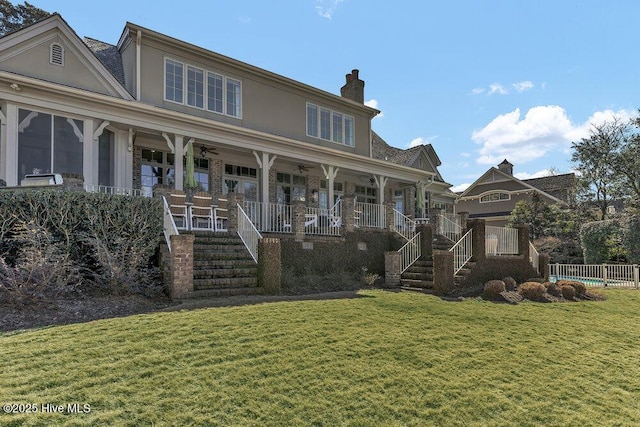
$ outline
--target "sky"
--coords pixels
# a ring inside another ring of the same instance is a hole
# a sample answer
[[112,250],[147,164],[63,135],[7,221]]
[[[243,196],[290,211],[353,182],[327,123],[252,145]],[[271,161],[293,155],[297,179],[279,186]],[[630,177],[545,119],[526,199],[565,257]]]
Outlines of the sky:
[[616,116],[624,118],[636,116],[640,107],[640,55],[636,45],[640,0],[394,0],[211,0],[193,1],[137,0],[100,2],[68,0],[33,0],[29,3],[49,12],[58,12],[78,34],[116,45],[127,21],[276,73],[337,95],[351,69],[358,69],[365,84],[365,103],[382,111],[372,122],[372,129],[393,146],[400,148],[431,143],[443,164],[438,169],[455,192],[463,189],[505,158],[514,165],[514,175],[521,179],[572,172],[571,144],[588,135],[590,127]]

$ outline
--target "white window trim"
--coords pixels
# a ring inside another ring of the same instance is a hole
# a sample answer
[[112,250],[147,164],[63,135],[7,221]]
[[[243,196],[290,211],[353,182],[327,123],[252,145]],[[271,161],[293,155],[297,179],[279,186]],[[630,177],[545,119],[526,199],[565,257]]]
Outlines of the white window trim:
[[[330,109],[311,102],[306,102],[305,109],[305,132],[308,137],[334,143],[342,146],[354,148],[355,146],[355,120],[353,116],[344,113],[340,111]],[[340,114],[342,117],[342,142],[333,141],[333,129],[334,131],[333,120],[334,114]],[[317,135],[309,134],[309,116],[308,114],[309,106],[314,106],[316,109]],[[321,130],[322,126],[321,117],[321,111],[329,111],[329,138],[327,139],[321,137]],[[350,119],[353,124],[352,133],[353,145],[347,144],[347,119]]]
[[[509,192],[505,191],[490,191],[479,195],[479,202],[482,203],[493,203],[509,201],[511,200],[511,195]],[[490,200],[483,201],[482,199],[485,197],[492,195],[493,194],[504,194],[508,196],[506,199]]]
[[[58,66],[64,67],[65,54],[65,50],[63,46],[59,43],[55,42],[50,44],[50,64]],[[60,63],[54,61],[54,47],[58,47],[60,50]]]
[[[163,93],[164,101],[192,108],[241,120],[243,116],[243,83],[241,79],[229,77],[213,70],[205,69],[175,59],[168,56],[164,58]],[[167,98],[167,82],[166,78],[167,64],[168,60],[181,64],[183,68],[182,85],[183,93],[182,102],[172,100]],[[188,104],[188,69],[190,68],[202,71],[203,75],[203,107]],[[208,108],[208,94],[209,90],[208,79],[209,74],[213,74],[222,77],[222,86],[223,96],[222,113]],[[239,84],[239,115],[227,114],[227,80],[231,80]]]

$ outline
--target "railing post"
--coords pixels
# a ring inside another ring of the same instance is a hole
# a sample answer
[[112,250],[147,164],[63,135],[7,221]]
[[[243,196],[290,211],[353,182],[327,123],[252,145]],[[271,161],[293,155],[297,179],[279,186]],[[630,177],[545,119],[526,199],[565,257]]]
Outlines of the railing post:
[[447,251],[435,251],[433,255],[433,290],[435,295],[442,295],[446,294],[452,290],[454,286],[454,253]]
[[638,264],[633,266],[634,274],[634,281],[635,289],[639,289],[640,287],[640,273]]
[[401,279],[401,256],[399,252],[395,251],[388,251],[384,253],[385,257],[385,286],[390,287],[396,287],[400,285]]
[[416,228],[416,232],[421,234],[421,255],[419,259],[423,260],[427,260],[431,258],[433,254],[433,230],[430,224],[417,224]]
[[469,212],[459,212],[458,214],[460,218],[460,224],[462,228],[462,235],[466,234],[468,230],[468,225],[467,223],[469,219]]
[[604,264],[603,266],[602,264],[603,272],[603,279],[604,287],[607,287],[608,273],[608,269],[606,264]]
[[353,196],[344,196],[342,199],[342,223],[344,226],[346,232],[352,232],[354,229],[355,220],[354,218],[355,202]]
[[180,235],[174,235],[170,236],[172,250],[171,253],[171,299],[179,299],[190,298],[193,294],[194,290],[193,279],[193,245],[195,237],[193,234],[184,234]]
[[539,262],[538,270],[539,272],[543,277],[546,282],[550,281],[550,258],[548,254],[540,253],[538,258]]
[[514,227],[518,233],[518,254],[528,260],[530,255],[529,242],[529,225],[518,225]]
[[233,232],[237,233],[238,229],[238,205],[243,206],[243,195],[239,193],[231,192],[227,194],[227,203],[228,225],[227,229],[229,233]]
[[306,207],[304,202],[297,200],[292,203],[292,230],[294,237],[295,241],[300,241],[304,240],[305,234],[305,227],[304,225],[305,221]]
[[388,202],[384,204],[385,208],[386,228],[391,232],[397,231],[397,228],[395,212],[395,204],[392,202]]
[[467,222],[467,228],[472,230],[472,260],[479,262],[486,260],[486,244],[485,219],[472,219]]
[[276,238],[264,238],[259,240],[258,245],[258,285],[263,288],[263,292],[270,294],[279,294],[281,287],[281,250],[280,239]]

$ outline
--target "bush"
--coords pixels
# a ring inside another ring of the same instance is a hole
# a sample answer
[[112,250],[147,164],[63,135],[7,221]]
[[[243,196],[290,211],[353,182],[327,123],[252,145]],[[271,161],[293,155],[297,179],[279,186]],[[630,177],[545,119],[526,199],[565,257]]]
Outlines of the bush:
[[547,293],[548,293],[553,296],[558,297],[562,297],[562,291],[560,287],[557,283],[549,282],[545,282],[544,285],[546,289]]
[[617,220],[607,220],[601,221],[591,222],[583,224],[580,230],[580,235],[584,256],[584,260],[585,264],[599,264],[604,263],[613,258],[617,260],[626,257],[626,252],[622,246],[622,233],[620,225]]
[[484,286],[484,296],[490,299],[498,299],[501,293],[506,291],[505,281],[500,280],[489,280]]
[[546,287],[542,283],[534,282],[529,281],[521,284],[518,288],[518,291],[523,297],[532,301],[536,301],[543,302],[543,297],[546,292]]
[[504,282],[506,290],[509,291],[513,291],[516,289],[517,285],[517,283],[515,279],[511,277],[507,277],[502,279],[503,283]]
[[628,262],[634,264],[640,264],[640,215],[636,215],[628,214],[623,222],[623,244],[627,251]]
[[574,287],[570,285],[563,285],[559,287],[561,287],[562,295],[565,299],[569,300],[573,300],[575,298],[576,292]]

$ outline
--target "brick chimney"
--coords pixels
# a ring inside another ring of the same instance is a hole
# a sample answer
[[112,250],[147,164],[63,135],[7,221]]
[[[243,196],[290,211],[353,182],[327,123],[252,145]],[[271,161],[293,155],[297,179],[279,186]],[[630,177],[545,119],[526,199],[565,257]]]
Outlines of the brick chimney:
[[364,88],[365,82],[358,77],[359,71],[360,70],[354,69],[351,73],[346,75],[346,81],[345,85],[341,89],[341,96],[363,104],[364,104]]
[[503,172],[511,176],[513,176],[513,165],[510,163],[505,159],[503,162],[498,165],[498,169],[502,172]]

